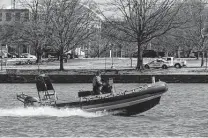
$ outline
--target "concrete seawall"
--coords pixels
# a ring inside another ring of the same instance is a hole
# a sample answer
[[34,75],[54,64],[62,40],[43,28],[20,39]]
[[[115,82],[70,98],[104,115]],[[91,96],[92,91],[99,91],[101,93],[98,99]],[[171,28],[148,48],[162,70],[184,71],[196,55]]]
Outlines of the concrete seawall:
[[[187,74],[189,75],[179,74],[172,74],[170,75],[154,75],[156,81],[160,80],[169,83],[208,83],[208,75],[193,75]],[[152,75],[102,75],[102,77],[105,81],[106,80],[109,78],[113,78],[115,83],[150,83],[152,79]],[[93,75],[49,75],[52,82],[55,83],[91,83],[92,81]],[[0,74],[0,83],[35,83],[35,79],[36,75],[16,75]]]

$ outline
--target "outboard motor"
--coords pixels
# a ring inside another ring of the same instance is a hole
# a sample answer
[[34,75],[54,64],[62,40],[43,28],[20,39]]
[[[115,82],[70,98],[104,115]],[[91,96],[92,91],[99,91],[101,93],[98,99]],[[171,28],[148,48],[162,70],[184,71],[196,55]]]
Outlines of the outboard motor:
[[23,101],[24,105],[24,107],[28,107],[35,106],[35,103],[39,101],[35,98],[30,96],[28,96],[24,99],[24,103]]
[[27,95],[23,93],[22,94],[18,94],[17,97],[17,99],[22,102],[23,102],[24,106],[24,107],[35,106],[36,106],[35,103],[39,103],[39,100],[37,98],[30,96]]

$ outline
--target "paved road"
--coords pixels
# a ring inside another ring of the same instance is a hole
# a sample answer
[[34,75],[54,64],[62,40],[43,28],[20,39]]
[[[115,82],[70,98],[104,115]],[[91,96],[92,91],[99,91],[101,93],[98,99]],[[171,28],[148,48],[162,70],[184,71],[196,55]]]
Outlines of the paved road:
[[[64,64],[64,69],[67,70],[71,70],[69,69],[76,70],[85,70],[87,71],[99,69],[107,69],[105,70],[111,69],[111,68],[113,64],[114,69],[119,70],[120,70],[119,73],[124,74],[138,74],[138,71],[126,71],[126,69],[135,69],[137,61],[135,58],[131,60],[130,58],[112,58],[114,59],[108,58],[89,58],[87,59],[76,59],[68,60],[68,62]],[[187,62],[187,67],[185,68],[177,69],[173,67],[166,70],[162,69],[154,69],[146,70],[141,74],[187,74],[200,71],[204,72],[206,65],[202,68],[200,66],[200,60],[192,59],[188,59]],[[3,71],[0,71],[0,73],[6,72],[5,71],[5,69],[14,69],[29,70],[48,69],[55,69],[59,70],[59,61],[54,61],[52,62],[45,62],[39,65],[11,65],[3,66]],[[144,63],[150,60],[152,59],[144,59]],[[72,74],[75,72],[71,72]],[[132,67],[131,65],[132,62]]]
[[[132,60],[129,58],[105,58],[87,58],[85,59],[72,59],[67,61],[69,62],[65,63],[64,64],[64,68],[67,69],[110,69],[112,66],[117,69],[128,69],[132,68],[132,69],[136,67],[137,60],[138,59],[134,58]],[[8,63],[6,68],[10,68],[29,69],[37,69],[38,67],[42,69],[59,69],[59,61],[52,61],[54,62],[43,63],[40,65],[18,65],[10,64]],[[188,61],[187,59],[187,67],[194,68],[200,67],[200,60],[193,59],[189,59]],[[144,59],[144,63],[148,63],[147,62],[152,59]]]

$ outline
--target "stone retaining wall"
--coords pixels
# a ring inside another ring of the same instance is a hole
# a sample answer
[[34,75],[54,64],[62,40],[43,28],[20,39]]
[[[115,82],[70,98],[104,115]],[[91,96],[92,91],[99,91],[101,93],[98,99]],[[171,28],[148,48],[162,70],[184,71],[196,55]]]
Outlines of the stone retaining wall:
[[[208,83],[208,75],[179,75],[181,74],[175,75],[154,75],[156,81],[160,80],[169,83]],[[113,78],[115,83],[150,83],[152,79],[152,75],[104,75],[101,77],[105,80],[107,80],[109,78]],[[91,83],[92,81],[93,75],[49,75],[53,83]],[[35,83],[35,79],[36,75],[22,75],[4,74],[0,74],[0,83]]]

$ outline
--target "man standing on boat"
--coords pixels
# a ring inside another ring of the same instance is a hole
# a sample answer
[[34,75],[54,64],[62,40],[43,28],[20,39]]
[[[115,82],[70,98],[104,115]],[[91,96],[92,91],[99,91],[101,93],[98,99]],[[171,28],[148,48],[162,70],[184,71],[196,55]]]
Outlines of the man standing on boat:
[[102,84],[101,77],[101,73],[102,72],[98,71],[97,70],[96,75],[93,79],[93,94],[96,95],[103,94],[101,92]]

